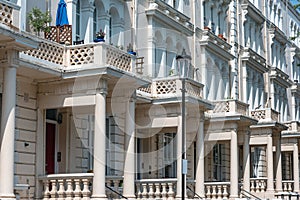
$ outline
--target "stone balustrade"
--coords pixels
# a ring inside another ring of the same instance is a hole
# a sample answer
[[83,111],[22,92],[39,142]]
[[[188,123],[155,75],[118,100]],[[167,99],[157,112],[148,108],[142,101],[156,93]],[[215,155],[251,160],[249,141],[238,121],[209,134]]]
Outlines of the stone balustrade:
[[143,179],[141,180],[137,180],[136,183],[136,192],[137,199],[154,199],[171,200],[175,199],[176,184],[177,180],[178,179]]
[[53,199],[57,199],[57,198],[62,200],[69,199],[85,200],[89,200],[91,196],[91,188],[90,186],[92,182],[93,178],[93,174],[91,173],[79,173],[77,174],[54,174],[45,176],[40,178],[40,179],[43,183],[44,186],[43,197],[44,200]]
[[[121,199],[120,195],[118,195],[123,193],[123,178],[119,176],[106,176],[106,186],[108,186],[112,190],[106,190],[106,194],[108,199]],[[111,191],[113,190],[114,190],[115,191]],[[118,193],[120,194],[117,194]]]
[[[181,80],[178,76],[173,76],[175,77],[168,77],[164,78],[154,79],[150,88],[141,88],[140,90],[147,93],[151,94],[152,97],[159,98],[164,98],[181,96],[182,81]],[[203,85],[194,81],[191,79],[186,79],[186,94],[187,94],[194,97],[201,98],[202,98],[202,93]]]
[[251,117],[259,121],[279,121],[279,113],[276,111],[270,108],[263,108],[265,109],[260,109],[251,111]]
[[205,182],[205,188],[206,194],[205,194],[207,199],[228,199],[229,195],[230,187],[230,182]]
[[19,16],[20,6],[19,6],[15,3],[11,1],[4,0],[0,0],[0,23],[8,25],[11,28],[17,31],[19,30]]
[[288,130],[286,131],[291,132],[300,132],[300,122],[298,121],[289,121],[291,122],[287,122],[283,123],[288,127]]
[[[72,174],[53,174],[44,176],[39,178],[43,185],[44,190],[42,195],[44,200],[50,200],[54,199],[67,200],[73,199],[82,200],[89,200],[92,195],[93,173],[76,173]],[[106,189],[106,194],[108,198],[113,199],[119,199],[121,198],[119,194],[122,194],[123,190],[123,178],[119,176],[106,176],[106,185],[111,189]]]
[[214,102],[215,107],[214,108],[212,111],[214,113],[238,113],[244,115],[248,115],[248,104],[242,102],[237,100],[224,100],[222,101],[218,101]]
[[136,67],[135,56],[131,55],[124,51],[112,46],[105,43],[94,43],[79,45],[73,45],[69,46],[63,45],[45,40],[46,41],[41,42],[38,49],[27,51],[23,54],[28,55],[33,58],[27,58],[23,56],[24,59],[30,59],[34,58],[36,62],[41,62],[45,66],[45,62],[50,68],[54,64],[64,70],[72,70],[81,69],[85,67],[85,65],[93,65],[101,67],[106,66],[114,67],[120,70],[135,73],[142,74],[143,64],[143,60],[138,62]]
[[294,185],[294,181],[292,180],[283,180],[282,183],[282,188],[283,192],[292,192],[293,190]]
[[264,193],[266,191],[267,185],[267,178],[251,178],[250,181],[250,192],[254,194],[257,193]]
[[162,13],[167,16],[175,22],[179,23],[182,26],[191,31],[193,31],[194,27],[194,25],[190,22],[190,18],[174,8],[165,2],[161,0],[149,0],[149,6],[148,10],[156,9]]

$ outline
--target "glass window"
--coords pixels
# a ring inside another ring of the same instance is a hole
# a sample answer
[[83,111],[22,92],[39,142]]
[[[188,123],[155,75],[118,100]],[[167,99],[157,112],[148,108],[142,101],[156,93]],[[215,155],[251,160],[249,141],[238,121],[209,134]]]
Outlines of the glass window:
[[80,27],[81,29],[80,24],[80,19],[81,21],[80,16],[80,11],[81,13],[80,6],[80,1],[77,1],[76,10],[76,41],[80,40]]
[[165,133],[163,137],[163,141],[164,145],[163,149],[164,151],[164,163],[165,169],[164,167],[163,174],[164,178],[175,178],[176,176],[176,157],[177,151],[176,149],[177,143],[175,140],[176,133]]

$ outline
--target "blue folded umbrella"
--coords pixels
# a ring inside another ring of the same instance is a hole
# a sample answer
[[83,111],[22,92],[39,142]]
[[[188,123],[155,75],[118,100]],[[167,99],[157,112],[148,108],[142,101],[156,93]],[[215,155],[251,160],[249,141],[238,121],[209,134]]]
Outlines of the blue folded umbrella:
[[67,25],[69,24],[68,20],[67,11],[66,4],[64,0],[60,0],[60,3],[59,1],[56,17],[56,26],[60,26]]

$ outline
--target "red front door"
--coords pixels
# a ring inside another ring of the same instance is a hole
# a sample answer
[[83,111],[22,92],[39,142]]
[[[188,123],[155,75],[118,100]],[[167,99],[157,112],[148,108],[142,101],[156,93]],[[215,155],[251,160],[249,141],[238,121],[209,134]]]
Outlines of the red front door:
[[45,162],[46,170],[46,174],[54,174],[55,172],[55,141],[56,125],[51,123],[46,123],[46,164]]

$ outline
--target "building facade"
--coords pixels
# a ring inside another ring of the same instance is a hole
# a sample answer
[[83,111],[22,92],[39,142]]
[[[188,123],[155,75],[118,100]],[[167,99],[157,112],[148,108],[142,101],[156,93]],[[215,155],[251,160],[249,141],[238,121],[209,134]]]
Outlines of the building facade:
[[[50,33],[35,34],[28,20],[28,12],[37,7],[44,12],[49,11],[51,18],[55,18],[59,0],[0,0],[0,85],[1,109],[0,198],[5,199],[152,199],[181,199],[183,192],[188,199],[200,198],[213,199],[257,198],[263,199],[297,197],[299,189],[300,85],[300,37],[300,15],[287,0],[221,0],[217,1],[199,0],[66,0],[69,25],[55,26],[55,20],[50,23]],[[98,42],[95,35],[100,30],[105,33],[104,41]],[[188,59],[182,66],[178,60],[186,55]]]

